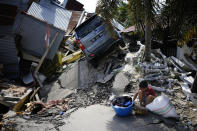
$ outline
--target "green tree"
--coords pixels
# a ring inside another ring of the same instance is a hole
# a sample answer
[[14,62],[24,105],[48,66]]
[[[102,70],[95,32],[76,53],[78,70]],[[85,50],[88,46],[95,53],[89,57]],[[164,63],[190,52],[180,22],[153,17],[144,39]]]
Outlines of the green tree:
[[[159,5],[158,7],[159,0],[128,0],[129,4],[129,8],[131,9],[130,15],[132,14],[131,12],[133,12],[133,16],[137,25],[140,25],[141,29],[143,29],[144,31],[144,26],[143,26],[145,23],[145,41],[146,45],[145,54],[145,59],[146,61],[150,61],[151,45],[152,34],[151,31],[151,27],[154,17],[157,12]],[[96,11],[108,20],[113,18],[115,13],[116,13],[120,5],[120,0],[99,0],[98,2]]]
[[120,23],[125,27],[129,27],[135,24],[134,20],[132,19],[134,19],[133,14],[133,12],[129,9],[129,5],[126,3],[122,1],[114,14],[114,19]]
[[[175,38],[180,41],[178,41],[178,45],[181,46],[186,43],[187,43],[194,38],[197,38],[197,1],[195,0],[166,0],[166,3],[162,11],[161,17],[166,19],[161,19],[163,20],[162,23],[168,23],[169,26],[171,30],[175,35]],[[191,91],[197,93],[197,74],[196,74],[194,82],[192,86]]]
[[100,16],[104,17],[106,22],[108,26],[106,26],[110,29],[108,30],[112,30],[109,32],[112,33],[112,36],[115,36],[115,33],[112,31],[113,29],[112,25],[110,21],[114,18],[114,14],[116,13],[121,1],[122,0],[100,0],[97,2],[96,13],[102,15]]

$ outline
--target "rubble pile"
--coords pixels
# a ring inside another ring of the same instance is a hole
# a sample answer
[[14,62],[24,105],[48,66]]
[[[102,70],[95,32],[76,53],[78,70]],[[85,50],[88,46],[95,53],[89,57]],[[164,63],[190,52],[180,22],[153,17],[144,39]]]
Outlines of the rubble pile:
[[76,108],[84,107],[89,106],[95,104],[105,103],[109,98],[109,97],[111,94],[111,87],[109,86],[102,86],[104,87],[99,86],[95,85],[97,86],[93,86],[92,88],[80,89],[77,90],[77,93],[73,94],[69,97],[70,100],[69,105],[69,109]]
[[22,86],[19,86],[12,84],[5,83],[1,83],[0,96],[0,103],[1,103],[9,107],[12,107],[21,100],[29,94],[32,90],[33,89]]
[[173,105],[175,106],[177,114],[179,115],[180,120],[179,122],[185,125],[185,128],[194,129],[196,129],[197,125],[197,106],[195,103],[196,99],[191,99],[197,96],[197,95],[193,93],[191,93],[191,86],[194,80],[194,79],[191,75],[189,67],[173,56],[168,58],[165,55],[164,56],[158,48],[151,53],[151,62],[143,62],[139,63],[138,68],[142,69],[141,70],[141,78],[138,80],[146,80],[150,83],[149,84],[157,93],[159,95],[162,93],[167,94],[170,99]]

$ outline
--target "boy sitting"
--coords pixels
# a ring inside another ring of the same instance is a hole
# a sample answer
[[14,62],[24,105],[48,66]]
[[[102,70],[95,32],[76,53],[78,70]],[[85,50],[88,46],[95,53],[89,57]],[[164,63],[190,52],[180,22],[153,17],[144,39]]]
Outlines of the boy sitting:
[[153,89],[149,86],[148,85],[147,81],[143,80],[145,81],[142,81],[140,82],[138,91],[134,96],[133,100],[134,102],[138,95],[138,97],[140,102],[140,106],[144,106],[152,102],[156,97],[156,95]]

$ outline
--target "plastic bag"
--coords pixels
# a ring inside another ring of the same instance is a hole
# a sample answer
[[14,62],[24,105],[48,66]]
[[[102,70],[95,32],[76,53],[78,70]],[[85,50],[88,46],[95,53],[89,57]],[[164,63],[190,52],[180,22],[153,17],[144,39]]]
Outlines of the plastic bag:
[[166,95],[162,95],[157,97],[153,100],[153,102],[147,105],[146,104],[146,108],[150,111],[159,115],[161,115],[166,118],[170,117],[174,117],[176,118],[179,116],[176,113],[176,111],[172,104],[171,103],[169,99]]

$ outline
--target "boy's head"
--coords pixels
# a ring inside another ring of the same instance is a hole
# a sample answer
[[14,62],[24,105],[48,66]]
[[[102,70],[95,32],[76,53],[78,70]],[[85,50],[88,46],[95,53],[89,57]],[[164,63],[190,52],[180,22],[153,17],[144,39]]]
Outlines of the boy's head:
[[144,80],[139,83],[139,88],[143,91],[147,89],[148,85],[147,81]]

